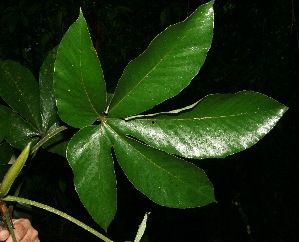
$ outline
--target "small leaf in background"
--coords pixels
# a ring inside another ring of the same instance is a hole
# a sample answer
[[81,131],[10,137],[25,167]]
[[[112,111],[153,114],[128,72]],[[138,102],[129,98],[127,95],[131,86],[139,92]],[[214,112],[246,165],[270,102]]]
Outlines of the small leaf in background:
[[140,113],[151,108],[160,103],[180,93],[191,81],[198,73],[205,60],[208,51],[211,45],[213,34],[213,24],[214,20],[213,1],[201,6],[190,16],[184,21],[169,27],[155,38],[150,44],[145,52],[129,63],[120,79],[113,98],[109,107],[108,117],[121,117],[123,118]]
[[[40,85],[38,85],[32,74],[28,69],[13,61],[4,61],[0,62],[0,77],[2,78],[0,84],[1,96],[4,100],[13,109],[9,109],[3,106],[0,112],[6,112],[7,119],[10,119],[9,123],[6,122],[5,130],[6,134],[6,140],[14,147],[21,149],[29,142],[34,144],[60,126],[60,120],[57,112],[56,103],[53,92],[53,65],[54,65],[56,49],[54,48],[48,55],[43,65],[40,70]],[[65,155],[65,145],[61,148],[57,149],[56,146],[59,146],[65,139],[62,134],[58,134],[54,141],[51,141],[51,148],[48,143],[48,148],[52,150],[59,150],[60,153]],[[2,135],[0,131],[0,140]]]
[[[50,51],[47,56],[40,70],[39,75],[40,101],[41,99],[41,113],[43,129],[43,137],[47,136],[52,132],[60,127],[61,121],[57,113],[56,100],[54,95],[53,82],[54,64],[56,57],[57,49],[56,47]],[[43,144],[43,148],[50,152],[59,154],[66,157],[66,149],[68,141],[68,137],[64,133],[61,132],[50,138],[47,142]]]
[[0,93],[3,100],[13,109],[7,109],[11,120],[5,129],[7,134],[6,139],[12,146],[21,149],[30,141],[34,144],[51,130],[57,126],[60,119],[57,114],[53,92],[53,68],[55,57],[56,49],[52,49],[40,70],[40,83],[39,87],[31,72],[25,67],[13,61],[2,61],[0,64],[0,76],[1,80],[0,85]]
[[273,99],[259,93],[248,91],[244,91],[234,94],[222,94],[208,95],[190,108],[182,111],[178,110],[163,114],[135,119],[127,121],[114,119],[109,120],[108,123],[113,129],[141,140],[153,147],[167,152],[185,157],[197,159],[223,157],[244,150],[255,144],[271,130],[286,111],[287,107],[279,103]]
[[95,50],[93,47],[87,25],[82,13],[81,11],[79,17],[77,20],[68,30],[61,41],[57,53],[54,72],[54,87],[59,115],[63,121],[74,127],[80,128],[93,123],[104,111],[106,103],[106,87],[100,63]]
[[87,126],[76,133],[69,143],[67,150],[67,158],[74,173],[74,182],[76,190],[79,195],[80,199],[93,218],[99,225],[106,230],[116,214],[116,178],[115,178],[113,161],[111,153],[111,144],[105,130],[102,126]]
[[213,186],[208,179],[204,171],[193,164],[161,151],[152,148],[126,137],[114,134],[114,139],[113,144],[118,162],[126,175],[136,188],[156,203],[165,206],[176,208],[186,208],[203,206],[216,201],[215,200]]
[[32,73],[25,67],[16,62],[7,60],[8,61],[0,61],[0,95],[3,99],[10,107],[16,111],[32,125],[36,131],[41,131],[42,129],[40,110],[39,90],[38,85]]
[[39,73],[39,82],[40,96],[41,110],[41,114],[43,130],[44,132],[48,130],[53,124],[59,120],[57,113],[56,103],[54,95],[53,85],[53,81],[54,65],[57,49],[58,48],[55,48],[49,52],[46,59],[44,61]]

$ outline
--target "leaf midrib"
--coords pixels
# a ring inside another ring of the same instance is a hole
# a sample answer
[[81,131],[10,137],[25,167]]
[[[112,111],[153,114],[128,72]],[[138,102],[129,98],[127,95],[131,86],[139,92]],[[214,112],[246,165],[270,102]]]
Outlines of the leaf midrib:
[[80,59],[79,60],[80,70],[81,84],[83,87],[83,89],[85,93],[89,103],[90,103],[90,105],[94,112],[97,116],[101,116],[100,115],[97,111],[95,107],[91,101],[91,100],[87,91],[86,86],[84,82],[84,79],[82,71],[83,70],[82,61],[82,32],[81,27],[79,31],[80,37],[80,42],[81,48],[79,48]]

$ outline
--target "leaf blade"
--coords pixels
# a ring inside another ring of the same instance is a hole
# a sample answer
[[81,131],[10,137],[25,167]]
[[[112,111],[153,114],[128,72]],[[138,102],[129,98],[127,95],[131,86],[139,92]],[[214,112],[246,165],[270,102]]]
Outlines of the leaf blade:
[[16,111],[32,125],[35,129],[40,131],[41,129],[40,103],[39,98],[40,95],[38,85],[32,73],[25,67],[14,61],[6,60],[8,61],[0,61],[0,95],[10,107]]
[[82,202],[95,221],[99,224],[106,230],[114,217],[116,212],[116,180],[114,172],[113,160],[111,154],[111,143],[105,134],[105,130],[101,127],[97,126],[87,126],[76,133],[68,144],[67,151],[67,158],[74,174],[74,183],[78,194]]
[[113,117],[127,117],[147,110],[171,97],[176,95],[189,84],[191,80],[198,72],[204,61],[211,44],[213,33],[213,1],[201,6],[188,18],[184,21],[175,25],[169,27],[155,38],[144,53],[128,64],[119,82],[109,108],[108,116]]
[[248,91],[244,91],[234,94],[222,94],[208,95],[191,108],[180,113],[173,111],[168,114],[142,118],[128,121],[112,119],[108,121],[109,125],[114,129],[125,134],[130,135],[145,142],[149,145],[167,152],[185,157],[201,159],[208,158],[221,158],[249,148],[256,143],[272,129],[287,109],[288,108],[273,99],[259,93]]
[[36,130],[29,122],[25,120],[18,114],[11,109],[6,107],[2,105],[0,105],[0,142],[4,139],[12,146],[21,150],[22,150],[24,146],[30,142],[35,143],[37,142],[39,134]]
[[55,100],[53,86],[53,82],[54,64],[56,56],[57,49],[56,47],[50,51],[47,56],[40,70],[39,75],[40,100],[41,106],[41,114],[43,130],[45,132],[53,125],[59,120],[57,113],[56,101]]
[[106,103],[106,88],[102,71],[98,57],[94,48],[89,34],[87,24],[81,11],[78,19],[71,26],[64,36],[58,48],[55,64],[54,79],[54,89],[56,96],[59,115],[65,122],[74,127],[80,128],[93,123],[104,111]]
[[10,145],[21,150],[22,150],[25,145],[31,141],[33,145],[39,141],[40,137],[40,133],[36,131],[34,127],[28,122],[15,112],[11,111],[11,121],[6,140]]
[[138,142],[120,135],[118,135],[112,131],[111,135],[114,137],[113,145],[118,162],[128,178],[135,187],[136,189],[140,191],[157,204],[175,208],[186,208],[203,206],[215,201],[213,187],[209,181],[204,171],[198,168],[191,163],[187,162],[163,152],[144,145]]

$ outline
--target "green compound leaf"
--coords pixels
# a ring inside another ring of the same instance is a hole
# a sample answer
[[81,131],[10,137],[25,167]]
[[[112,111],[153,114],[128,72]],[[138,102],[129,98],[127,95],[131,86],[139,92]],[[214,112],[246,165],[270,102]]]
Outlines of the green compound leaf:
[[113,160],[111,154],[111,144],[105,130],[102,126],[87,126],[76,133],[69,143],[67,150],[67,158],[71,167],[72,167],[74,174],[74,183],[80,199],[93,218],[99,225],[106,230],[114,217],[116,212],[116,180],[114,172]]
[[138,190],[145,194],[150,199],[160,205],[176,208],[186,208],[203,206],[215,201],[213,186],[209,181],[204,171],[198,168],[191,163],[185,161],[161,151],[152,148],[126,137],[118,135],[114,135],[114,139],[113,146],[119,163],[128,178]]
[[239,152],[248,148],[256,143],[272,129],[288,108],[273,99],[259,93],[248,91],[243,91],[235,94],[220,94],[210,95],[204,98],[194,105],[181,110],[177,110],[164,114],[142,117],[127,121],[114,119],[109,120],[108,123],[112,128],[124,134],[130,135],[145,142],[149,145],[167,152],[185,157],[203,159],[203,158],[222,157]]
[[205,60],[208,51],[211,45],[213,33],[213,22],[214,18],[213,7],[213,1],[201,6],[189,17],[184,21],[169,27],[155,38],[148,47],[147,50],[134,60],[130,62],[125,69],[116,89],[115,94],[111,102],[108,112],[108,117],[121,117],[123,118],[140,113],[176,95],[185,88],[199,71]]
[[54,74],[54,87],[59,115],[63,121],[74,127],[80,128],[92,124],[104,111],[106,103],[106,89],[103,75],[99,60],[95,50],[92,45],[87,25],[82,13],[81,11],[78,20],[68,29],[59,46],[56,58]]
[[3,99],[10,107],[16,111],[24,118],[38,131],[42,131],[42,125],[40,113],[40,104],[39,97],[40,97],[38,85],[32,73],[25,67],[16,62],[7,60],[8,61],[0,61],[0,95]]
[[[255,92],[245,91],[234,94],[223,94],[209,95],[193,105],[179,110],[149,115],[136,115],[176,95],[187,86],[202,66],[211,44],[213,33],[213,1],[199,7],[189,18],[183,22],[170,27],[155,38],[144,53],[128,64],[120,80],[107,111],[107,118],[103,114],[106,103],[105,85],[101,68],[90,38],[85,20],[82,13],[65,35],[59,47],[55,64],[54,79],[54,86],[60,117],[73,127],[82,128],[73,137],[67,146],[67,158],[73,170],[76,189],[82,202],[94,219],[98,223],[106,230],[116,214],[116,181],[111,150],[114,150],[117,160],[127,177],[137,189],[159,205],[177,208],[185,208],[202,206],[215,201],[213,187],[204,171],[193,164],[185,161],[175,155],[191,158],[223,157],[243,150],[253,145],[272,129],[287,109],[285,106],[270,98]],[[100,122],[98,126],[90,126],[97,118]]]

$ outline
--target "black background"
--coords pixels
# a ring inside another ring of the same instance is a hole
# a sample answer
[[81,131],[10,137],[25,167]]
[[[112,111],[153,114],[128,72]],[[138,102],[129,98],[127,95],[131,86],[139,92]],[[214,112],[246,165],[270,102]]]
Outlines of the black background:
[[[200,208],[180,210],[158,206],[134,189],[117,165],[116,170],[118,178],[118,212],[108,231],[108,237],[116,241],[133,240],[136,230],[146,211],[151,211],[146,232],[149,241],[201,241],[205,242],[256,241],[279,241],[286,242],[295,241],[298,236],[298,201],[295,197],[298,192],[298,126],[296,120],[298,113],[297,102],[298,60],[298,42],[299,6],[296,0],[279,0],[273,1],[257,0],[247,1],[231,0],[215,1],[215,24],[213,44],[205,63],[199,74],[179,96],[160,105],[158,109],[168,110],[190,104],[210,93],[227,93],[245,90],[251,90],[263,93],[286,105],[289,109],[273,130],[252,148],[224,159],[210,159],[193,162],[206,171],[215,188],[217,203]],[[80,5],[88,22],[94,43],[100,57],[108,88],[112,92],[123,69],[130,60],[138,56],[155,36],[169,25],[184,19],[205,1],[194,0],[184,1],[157,0],[99,1],[80,0],[57,1],[53,0],[39,1],[30,0],[10,1],[0,1],[1,30],[0,35],[0,59],[12,59],[28,67],[37,77],[39,69],[48,51],[58,44],[66,30],[77,19]],[[92,220],[78,199],[72,184],[72,173],[65,159],[57,155],[44,152],[40,152],[26,172],[26,185],[23,193],[34,200],[43,202],[67,212],[101,230]],[[33,224],[39,231],[41,241],[97,241],[96,237],[56,216],[37,209],[33,209],[29,212]]]

